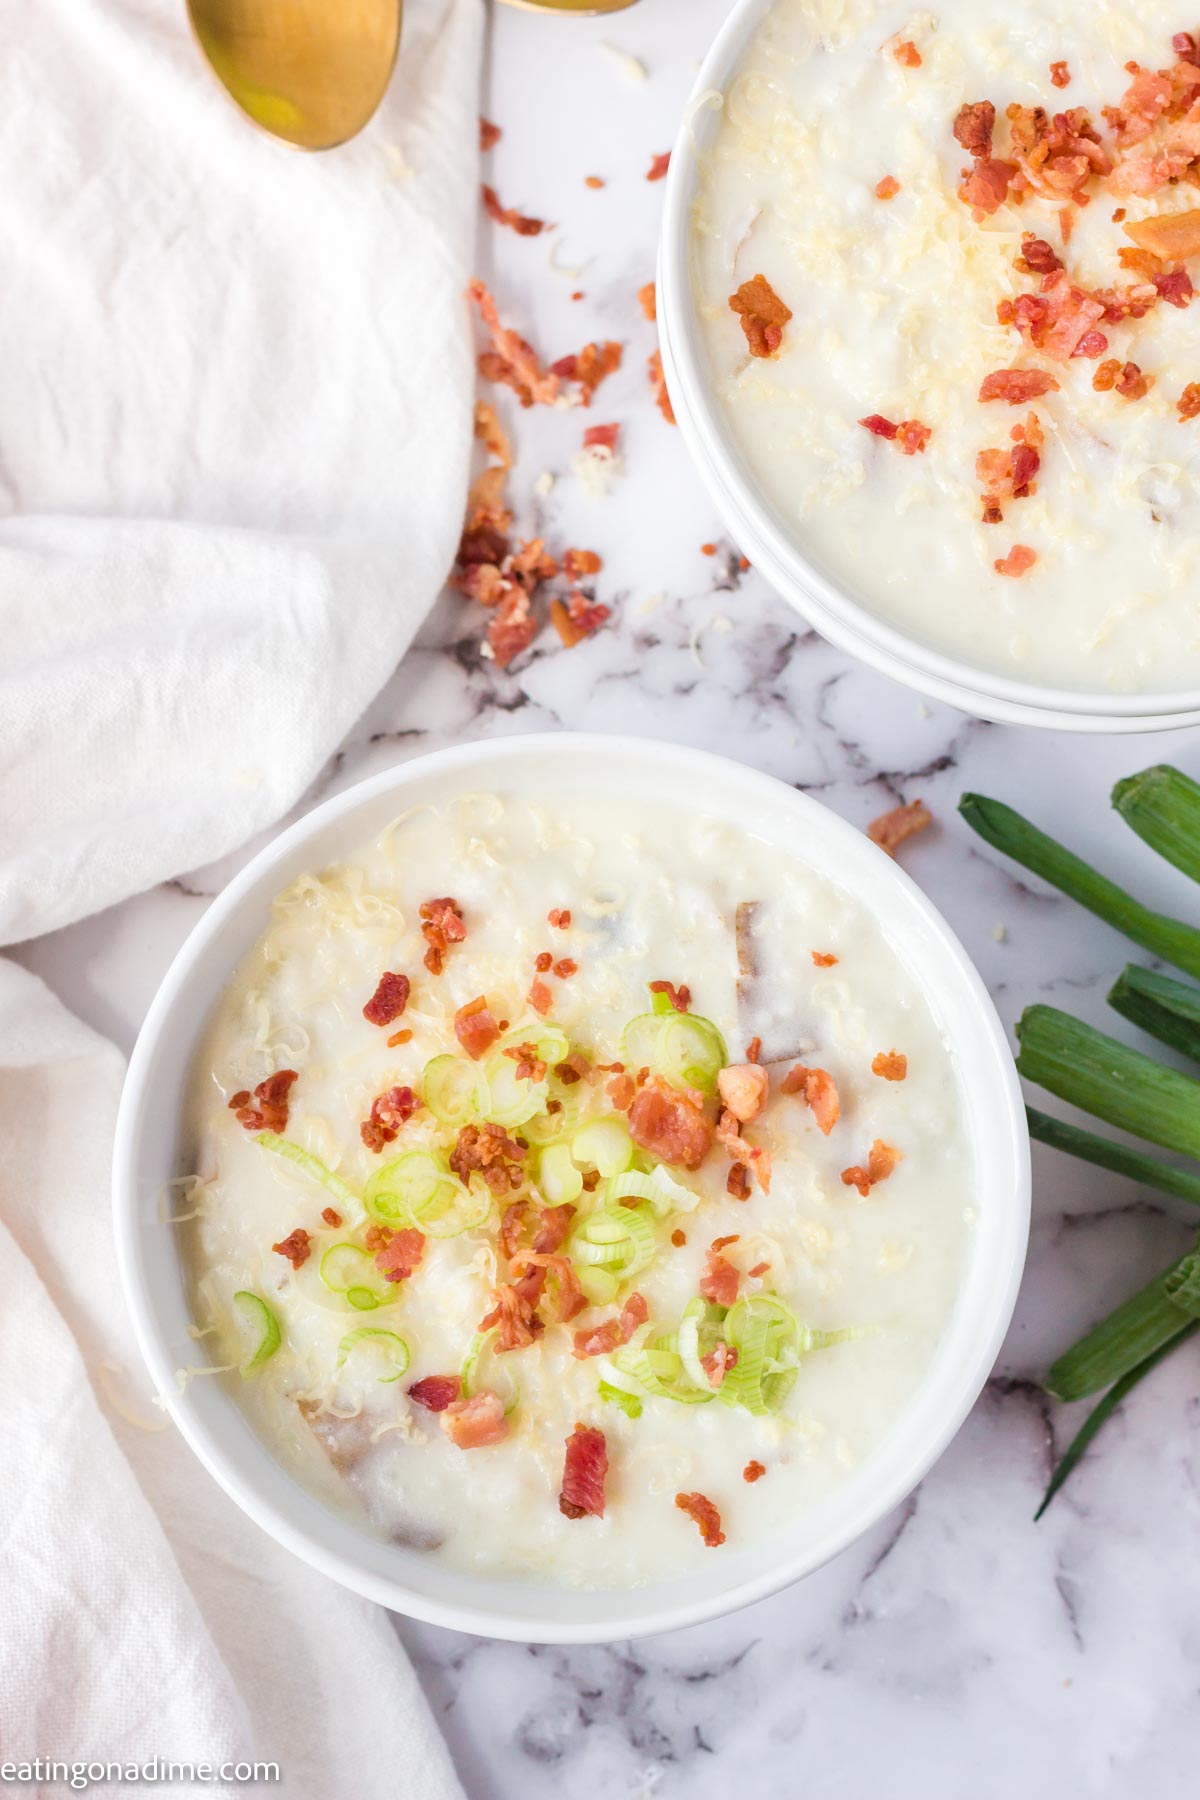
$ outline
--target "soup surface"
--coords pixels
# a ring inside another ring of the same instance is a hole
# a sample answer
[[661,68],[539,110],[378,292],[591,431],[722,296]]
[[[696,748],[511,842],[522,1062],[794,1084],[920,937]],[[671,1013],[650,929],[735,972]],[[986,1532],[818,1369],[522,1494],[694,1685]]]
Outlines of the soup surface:
[[1014,0],[999,11],[979,0],[954,0],[925,11],[880,0],[778,0],[753,39],[721,105],[715,139],[703,155],[693,222],[693,282],[713,385],[742,460],[788,532],[827,575],[892,627],[980,669],[1051,687],[1117,693],[1200,687],[1200,309],[1191,290],[1200,262],[1200,55],[1169,0]]
[[616,796],[577,806],[504,790],[411,810],[347,862],[301,880],[276,900],[267,929],[222,998],[195,1070],[190,1129],[196,1175],[181,1209],[200,1339],[286,1467],[378,1533],[466,1569],[576,1586],[621,1587],[679,1573],[730,1546],[785,1529],[867,1457],[910,1403],[952,1311],[970,1223],[974,1182],[955,1061],[919,989],[866,905],[793,857],[722,822]]

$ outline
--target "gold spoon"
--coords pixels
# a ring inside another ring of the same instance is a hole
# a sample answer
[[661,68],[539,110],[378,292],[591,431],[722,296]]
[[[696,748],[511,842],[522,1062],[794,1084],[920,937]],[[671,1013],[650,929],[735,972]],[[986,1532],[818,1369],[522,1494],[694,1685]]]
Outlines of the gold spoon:
[[[299,148],[314,150],[333,148],[356,135],[373,116],[390,82],[399,43],[402,0],[187,0],[190,21],[201,48],[225,90],[256,125]],[[596,15],[622,10],[637,0],[507,0],[537,11]]]

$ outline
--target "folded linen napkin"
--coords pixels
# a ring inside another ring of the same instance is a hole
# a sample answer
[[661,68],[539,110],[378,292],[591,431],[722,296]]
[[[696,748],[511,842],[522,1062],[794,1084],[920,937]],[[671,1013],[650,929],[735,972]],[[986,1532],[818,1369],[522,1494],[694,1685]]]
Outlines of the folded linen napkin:
[[[67,923],[228,851],[292,805],[394,666],[444,579],[459,528],[471,441],[472,361],[463,298],[473,232],[482,0],[406,0],[401,65],[383,109],[359,141],[324,157],[306,157],[253,132],[202,68],[176,0],[0,0],[0,179],[5,271],[0,318],[0,942],[15,942]],[[7,1424],[0,1506],[0,1663],[5,1671],[0,1750],[6,1760],[278,1760],[285,1793],[450,1800],[462,1792],[387,1618],[275,1548],[211,1483],[149,1402],[115,1282],[107,1183],[121,1058],[21,968],[0,958],[0,1384]]]

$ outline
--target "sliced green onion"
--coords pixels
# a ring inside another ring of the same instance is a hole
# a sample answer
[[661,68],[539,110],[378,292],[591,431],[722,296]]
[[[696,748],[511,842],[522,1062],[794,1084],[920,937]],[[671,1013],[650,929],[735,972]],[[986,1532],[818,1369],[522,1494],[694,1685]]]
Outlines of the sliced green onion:
[[798,1366],[799,1324],[793,1311],[773,1295],[761,1294],[742,1298],[730,1308],[724,1323],[724,1339],[737,1353],[737,1362],[727,1374],[717,1394],[726,1405],[738,1404],[757,1416],[778,1409],[794,1383]]
[[601,1380],[598,1385],[599,1397],[616,1405],[631,1419],[636,1419],[642,1416],[643,1403],[637,1396],[605,1380]]
[[[461,1392],[464,1399],[475,1393],[480,1361],[495,1335],[495,1326],[484,1332],[476,1331],[469,1342],[460,1371]],[[509,1416],[520,1402],[520,1387],[510,1374],[507,1378],[509,1386],[509,1398],[504,1406],[505,1416]]]
[[1109,1004],[1122,1016],[1141,1029],[1195,1061],[1200,1061],[1200,990],[1158,972],[1130,965],[1126,967],[1107,996]]
[[581,1290],[593,1305],[610,1305],[617,1297],[621,1283],[620,1278],[610,1270],[600,1265],[575,1268],[576,1280]]
[[487,1086],[486,1118],[508,1129],[516,1128],[543,1111],[549,1094],[547,1081],[518,1078],[517,1063],[500,1049],[489,1056],[483,1066]]
[[571,1155],[576,1164],[582,1167],[595,1167],[603,1178],[616,1177],[629,1169],[634,1157],[634,1145],[623,1119],[607,1115],[584,1126],[576,1132],[571,1144]]
[[1155,1350],[1116,1381],[1088,1416],[1060,1460],[1034,1517],[1035,1523],[1040,1518],[1080,1461],[1096,1434],[1133,1388],[1169,1354],[1200,1329],[1200,1320],[1195,1320],[1166,1340]]
[[357,1347],[364,1347],[387,1357],[387,1366],[393,1372],[380,1375],[377,1379],[386,1384],[398,1380],[408,1370],[410,1359],[409,1350],[405,1341],[395,1333],[382,1328],[364,1327],[355,1330],[343,1337],[339,1345],[336,1365],[339,1370]]
[[312,1153],[276,1133],[264,1131],[255,1134],[256,1140],[262,1147],[290,1161],[325,1188],[347,1208],[357,1213],[362,1204],[356,1192]]
[[445,1239],[482,1225],[489,1217],[494,1202],[490,1191],[482,1184],[467,1186],[454,1177],[443,1154],[425,1149],[410,1151],[381,1167],[371,1179],[363,1194],[368,1213],[394,1227],[412,1225],[428,1236]]
[[[1195,1272],[1194,1251],[1172,1265],[1090,1331],[1051,1365],[1045,1384],[1048,1392],[1061,1401],[1072,1401],[1100,1391],[1127,1374],[1177,1335],[1190,1315],[1190,1284]],[[1166,1284],[1173,1281],[1181,1300],[1170,1298]]]
[[724,1339],[724,1325],[727,1309],[698,1297],[692,1299],[685,1308],[677,1336],[678,1351],[684,1370],[697,1387],[713,1386],[701,1359],[715,1349],[717,1342]]
[[356,1311],[371,1311],[395,1297],[394,1285],[386,1282],[376,1268],[371,1255],[353,1243],[339,1242],[325,1251],[320,1264],[320,1279],[330,1291],[343,1297]]
[[627,1069],[635,1073],[643,1067],[656,1067],[658,1046],[665,1020],[656,1012],[649,1012],[637,1016],[626,1025],[622,1039],[622,1059]]
[[696,1089],[707,1096],[716,1093],[718,1074],[728,1061],[727,1051],[722,1035],[712,1022],[698,1015],[674,1013],[664,1020],[659,1040],[656,1067],[666,1080],[674,1086]]
[[657,1248],[653,1223],[634,1208],[604,1205],[576,1222],[568,1243],[568,1254],[576,1264],[605,1267],[624,1281],[636,1275],[653,1260]]
[[1157,765],[1117,782],[1112,793],[1112,803],[1125,822],[1154,850],[1194,880],[1200,881],[1200,785],[1177,769],[1168,765]]
[[465,1058],[446,1053],[435,1057],[426,1064],[422,1077],[422,1097],[426,1106],[440,1124],[454,1129],[484,1115],[488,1099],[488,1089],[481,1070]]
[[966,821],[983,839],[1088,908],[1138,944],[1189,973],[1200,977],[1200,930],[1150,910],[1010,808],[988,797],[967,793],[960,799],[959,810]]
[[659,1165],[647,1174],[635,1170],[615,1177],[606,1185],[605,1197],[611,1204],[629,1198],[642,1198],[649,1202],[657,1218],[661,1220],[673,1212],[690,1212],[699,1204],[700,1194],[680,1182],[663,1166]]
[[1165,1066],[1055,1008],[1037,1004],[1027,1009],[1016,1027],[1020,1048],[1016,1066],[1024,1076],[1091,1114],[1132,1133],[1194,1156],[1200,1155],[1200,1082]]
[[688,1377],[677,1352],[649,1346],[646,1341],[653,1326],[648,1324],[639,1327],[627,1345],[615,1353],[611,1360],[616,1372],[633,1378],[650,1394],[685,1404],[698,1404],[713,1400],[715,1391],[706,1383],[701,1390]]
[[250,1345],[249,1353],[238,1369],[243,1378],[249,1378],[280,1348],[281,1332],[277,1316],[260,1295],[242,1289],[233,1295],[233,1305],[243,1332]]
[[1026,1111],[1031,1137],[1064,1152],[1200,1206],[1200,1177],[1186,1170],[1179,1169],[1147,1153],[1110,1140],[1028,1107]]
[[570,1054],[571,1048],[568,1038],[557,1026],[540,1025],[536,1028],[539,1034],[535,1039],[538,1058],[546,1064],[548,1069],[552,1071],[555,1066],[567,1060]]
[[538,1160],[538,1186],[544,1198],[552,1205],[573,1204],[583,1192],[583,1176],[572,1156],[570,1147],[563,1143],[555,1143],[542,1150]]

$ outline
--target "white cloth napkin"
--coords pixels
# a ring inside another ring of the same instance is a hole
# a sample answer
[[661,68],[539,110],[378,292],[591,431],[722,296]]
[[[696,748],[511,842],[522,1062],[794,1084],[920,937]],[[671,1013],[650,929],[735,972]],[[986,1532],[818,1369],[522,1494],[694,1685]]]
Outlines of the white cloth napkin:
[[[0,286],[0,943],[58,927],[232,849],[292,805],[393,668],[443,581],[460,526],[471,436],[472,355],[463,299],[474,224],[481,0],[407,0],[397,79],[377,119],[354,145],[309,158],[255,133],[202,69],[177,0],[0,0],[0,236],[6,278]],[[121,1058],[22,969],[0,958],[0,1388],[7,1426],[0,1496],[0,1754],[7,1760],[277,1760],[288,1794],[452,1800],[462,1792],[388,1619],[275,1548],[214,1486],[152,1406],[116,1286],[107,1187]]]

